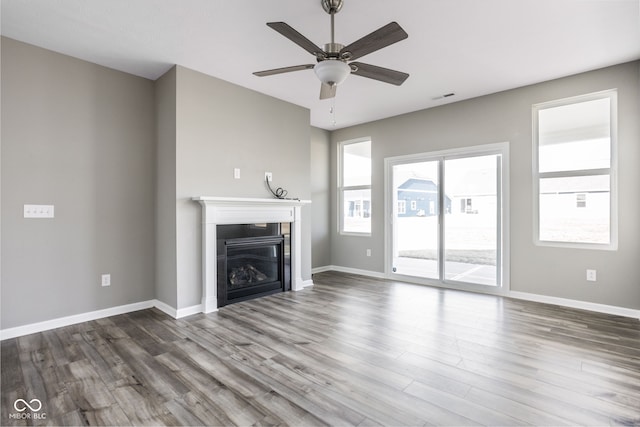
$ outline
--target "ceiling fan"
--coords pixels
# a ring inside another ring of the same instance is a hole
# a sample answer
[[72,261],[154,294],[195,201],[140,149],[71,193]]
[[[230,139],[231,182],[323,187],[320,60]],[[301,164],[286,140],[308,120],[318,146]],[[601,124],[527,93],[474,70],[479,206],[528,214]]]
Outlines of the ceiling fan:
[[343,0],[321,0],[322,7],[331,17],[331,42],[324,45],[324,49],[322,49],[284,22],[270,22],[266,24],[316,57],[317,63],[293,66],[255,72],[254,75],[261,77],[302,70],[313,69],[321,82],[320,99],[335,98],[337,85],[343,82],[349,74],[353,74],[399,86],[408,78],[409,74],[377,66],[359,62],[350,62],[371,53],[407,38],[408,34],[394,21],[346,46],[334,42],[334,17],[341,9],[343,5]]

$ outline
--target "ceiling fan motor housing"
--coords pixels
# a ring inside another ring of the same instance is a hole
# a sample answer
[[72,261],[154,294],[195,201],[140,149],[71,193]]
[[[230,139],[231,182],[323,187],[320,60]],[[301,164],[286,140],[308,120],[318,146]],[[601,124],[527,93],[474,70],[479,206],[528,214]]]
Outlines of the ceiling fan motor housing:
[[344,47],[345,46],[339,43],[328,43],[324,45],[324,52],[328,57],[333,58],[338,58],[340,52]]
[[341,9],[343,5],[343,0],[321,0],[322,6],[325,11],[329,14],[333,14],[338,13]]

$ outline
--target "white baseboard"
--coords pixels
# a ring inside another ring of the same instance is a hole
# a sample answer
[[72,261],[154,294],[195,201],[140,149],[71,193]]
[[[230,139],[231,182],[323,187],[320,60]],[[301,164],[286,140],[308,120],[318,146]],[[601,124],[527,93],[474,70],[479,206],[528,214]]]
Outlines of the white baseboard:
[[0,340],[8,339],[66,326],[99,319],[145,309],[152,308],[155,302],[154,300],[139,302],[100,310],[63,317],[46,321],[0,330]]
[[[202,308],[200,304],[180,309],[176,309],[161,301],[155,299],[79,314],[6,329],[0,330],[0,341],[80,323],[155,307],[170,316],[177,319],[202,312]],[[544,303],[633,318],[640,319],[640,310],[602,304],[516,291],[509,291],[506,296],[517,299]],[[384,273],[332,265],[313,269],[312,274],[328,271],[334,271],[365,276],[382,279],[386,278]],[[305,280],[302,287],[314,286],[313,280]]]
[[312,268],[311,270],[311,274],[321,273],[324,272],[329,271],[333,271],[333,266],[322,266],[320,267]]
[[544,303],[579,309],[587,310],[602,313],[640,319],[640,310],[589,302],[556,297],[529,293],[516,291],[510,291],[506,296],[517,299]]
[[[504,294],[495,294],[518,299],[532,301],[592,311],[602,313],[640,319],[640,310],[583,301],[528,293],[515,291],[508,291]],[[339,266],[331,265],[313,269],[312,274],[329,271],[336,271],[345,273],[362,275],[382,279],[386,278],[384,273],[362,270]]]
[[119,306],[55,319],[7,329],[0,330],[0,340],[8,339],[31,334],[80,323],[132,312],[155,307],[166,314],[176,319],[203,312],[200,304],[180,309],[176,309],[165,303],[156,299],[147,301]]
[[166,314],[174,318],[177,318],[177,310],[173,307],[161,301],[156,299],[157,300],[153,300],[153,306],[155,307]]
[[178,319],[195,314],[202,313],[203,313],[203,308],[201,304],[197,304],[192,306],[179,309],[178,309],[176,314],[174,318]]
[[334,265],[331,265],[312,269],[312,274],[329,271],[334,271],[351,274],[361,275],[376,278],[382,279],[386,279],[386,273],[367,270],[353,268]]
[[[155,299],[146,301],[119,306],[109,308],[75,315],[58,318],[26,325],[10,328],[0,330],[0,341],[71,325],[141,310],[155,307],[166,314],[173,318],[178,319],[203,312],[202,305],[199,304],[188,307],[177,309],[159,300]],[[303,287],[313,286],[313,280],[307,280],[303,282]]]

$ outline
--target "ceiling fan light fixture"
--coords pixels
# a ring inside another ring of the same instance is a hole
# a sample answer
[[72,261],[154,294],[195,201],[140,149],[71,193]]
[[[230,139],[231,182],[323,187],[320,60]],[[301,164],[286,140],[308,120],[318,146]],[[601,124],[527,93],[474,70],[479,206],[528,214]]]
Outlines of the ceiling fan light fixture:
[[340,60],[334,59],[328,59],[317,63],[314,67],[314,71],[320,81],[331,86],[338,85],[344,81],[351,72],[351,67],[346,63]]

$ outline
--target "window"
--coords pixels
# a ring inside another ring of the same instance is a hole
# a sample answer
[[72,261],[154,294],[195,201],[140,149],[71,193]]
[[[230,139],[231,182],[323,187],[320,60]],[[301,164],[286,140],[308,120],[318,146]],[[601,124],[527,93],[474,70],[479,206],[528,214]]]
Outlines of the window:
[[340,232],[347,234],[371,234],[371,140],[361,140],[344,142],[339,145],[340,149],[339,154],[340,162],[339,193],[341,209]]
[[617,94],[615,90],[611,90],[583,96],[540,104],[533,106],[534,134],[534,179],[537,215],[536,242],[544,245],[588,248],[615,249],[617,244],[616,209],[615,155],[616,141],[616,106]]

